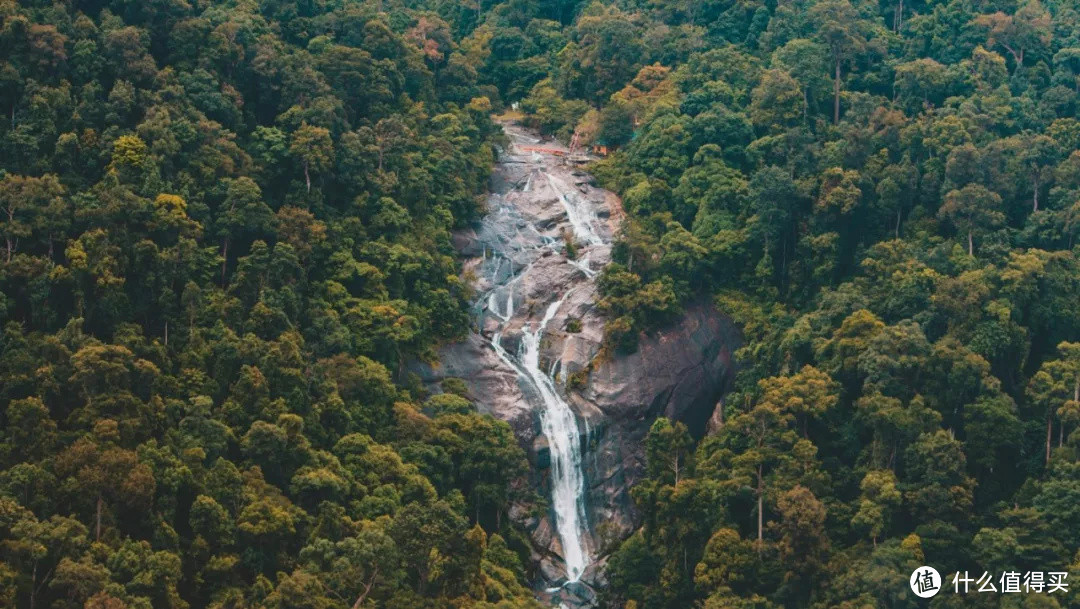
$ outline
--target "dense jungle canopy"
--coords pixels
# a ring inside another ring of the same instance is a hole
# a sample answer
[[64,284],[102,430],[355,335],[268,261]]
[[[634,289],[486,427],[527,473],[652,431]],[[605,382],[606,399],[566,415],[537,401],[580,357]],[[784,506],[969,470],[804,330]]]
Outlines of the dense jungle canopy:
[[[622,609],[903,608],[921,606],[906,586],[911,569],[932,560],[943,572],[1080,571],[1080,119],[1080,18],[1076,4],[1057,0],[798,0],[426,1],[276,0],[0,1],[0,605],[24,609],[535,608],[527,538],[507,514],[514,501],[545,505],[537,490],[521,485],[528,464],[508,425],[477,413],[458,382],[432,395],[407,368],[468,331],[470,290],[449,237],[478,218],[501,131],[491,117],[519,101],[520,119],[548,134],[616,150],[590,170],[620,196],[628,216],[611,265],[600,276],[608,358],[634,350],[639,337],[674,321],[688,302],[711,301],[745,330],[737,384],[711,434],[660,418],[646,440],[648,478],[633,490],[643,523],[608,559],[605,606]],[[942,595],[933,606],[1076,607],[1076,595]]]

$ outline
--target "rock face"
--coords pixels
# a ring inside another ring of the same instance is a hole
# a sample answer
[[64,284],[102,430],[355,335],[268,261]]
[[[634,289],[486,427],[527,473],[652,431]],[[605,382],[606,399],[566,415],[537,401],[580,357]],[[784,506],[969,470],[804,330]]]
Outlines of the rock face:
[[637,517],[628,491],[640,478],[644,471],[643,441],[653,421],[660,415],[687,423],[691,430],[701,435],[718,401],[729,388],[734,376],[733,351],[740,344],[741,336],[731,321],[710,306],[699,304],[688,308],[680,323],[641,339],[637,352],[595,365],[585,389],[572,397],[589,422],[590,440],[586,471],[590,486],[589,504],[595,533],[602,549],[632,531]]
[[[575,608],[594,604],[593,586],[603,585],[602,567],[611,544],[632,531],[636,517],[628,491],[644,472],[642,441],[653,420],[660,415],[682,420],[701,433],[733,376],[732,353],[741,339],[731,321],[707,304],[690,305],[680,323],[640,340],[637,353],[598,359],[605,321],[596,307],[595,275],[609,259],[611,242],[622,212],[616,196],[593,186],[591,177],[564,165],[560,158],[543,151],[530,151],[539,141],[513,124],[504,128],[512,143],[494,169],[488,214],[477,228],[456,234],[456,246],[466,259],[465,272],[476,288],[475,329],[465,340],[441,349],[438,365],[416,365],[414,369],[433,390],[446,377],[462,378],[477,408],[509,423],[531,459],[535,487],[554,506],[543,516],[527,505],[515,506],[510,515],[531,532],[542,598]],[[552,418],[559,407],[568,407],[574,420],[569,429],[552,427]],[[585,553],[584,574],[569,573],[567,565],[577,562],[569,542]],[[576,488],[577,508],[557,501],[559,489]],[[577,517],[582,522],[577,540],[564,525]],[[577,486],[566,476],[568,463],[580,470]],[[571,256],[566,241],[574,242],[577,255]],[[546,438],[544,429],[561,436]]]

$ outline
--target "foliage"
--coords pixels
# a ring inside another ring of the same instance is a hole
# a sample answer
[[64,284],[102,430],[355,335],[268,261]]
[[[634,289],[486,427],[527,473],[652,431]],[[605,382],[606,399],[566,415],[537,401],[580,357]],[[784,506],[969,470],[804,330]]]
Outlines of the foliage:
[[449,232],[476,219],[493,158],[490,90],[475,77],[484,60],[459,47],[443,18],[399,5],[384,11],[354,3],[106,3],[0,3],[0,273],[0,606],[25,608],[352,607],[532,607],[519,538],[507,515],[525,468],[524,455],[507,424],[479,415],[454,383],[427,403],[406,389],[405,362],[426,357],[467,328],[467,288],[459,278]]
[[259,3],[0,2],[0,353],[0,604],[21,607],[529,607],[519,532],[506,519],[524,461],[508,427],[474,413],[459,382],[435,396],[419,395],[404,367],[468,328],[467,287],[459,277],[449,233],[478,217],[497,130],[486,115],[514,102],[543,133],[618,149],[590,170],[622,197],[626,220],[598,285],[609,353],[634,350],[642,334],[671,323],[689,302],[712,302],[745,331],[739,373],[714,434],[659,420],[646,440],[647,476],[632,490],[642,525],[610,555],[608,603],[617,607],[911,607],[904,580],[915,565],[1066,570],[1080,551],[1080,347],[1080,118],[1080,43],[1069,3],[806,0],[780,3],[652,0],[504,2],[300,3],[273,0]]
[[[523,106],[533,124],[550,133],[606,144],[618,150],[590,167],[602,184],[621,195],[626,216],[610,265],[599,275],[600,308],[607,316],[605,348],[614,353],[634,350],[642,336],[672,323],[689,302],[711,302],[745,330],[735,393],[726,398],[711,433],[660,420],[645,441],[647,477],[633,489],[642,525],[609,559],[607,603],[614,607],[914,607],[903,578],[918,564],[1017,570],[1036,563],[1066,571],[1080,549],[1074,530],[1080,413],[1077,201],[1080,196],[1076,9],[1035,0],[998,4],[809,0],[790,3],[647,2],[589,3],[542,57],[555,59]],[[560,21],[540,6],[532,18]]]

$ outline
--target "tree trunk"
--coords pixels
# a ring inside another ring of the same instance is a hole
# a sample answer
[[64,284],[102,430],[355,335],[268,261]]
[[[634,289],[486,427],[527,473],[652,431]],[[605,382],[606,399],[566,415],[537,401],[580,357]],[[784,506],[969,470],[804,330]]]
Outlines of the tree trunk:
[[786,295],[787,282],[786,261],[788,239],[782,240],[781,255],[781,269],[780,284]]
[[894,17],[894,31],[898,32],[901,30],[903,23],[903,0],[899,0],[897,7],[896,15]]
[[757,534],[758,550],[759,554],[763,551],[763,487],[762,466],[759,464],[757,476],[758,477],[757,500]]
[[840,61],[838,58],[835,63],[834,88],[834,125],[839,123],[840,105],[840,82],[841,74]]
[[[769,247],[770,247],[768,234],[766,234],[764,242],[764,249],[763,247],[764,254],[763,259],[769,255]],[[767,286],[769,282],[768,279],[763,280],[763,286]]]
[[973,231],[969,229],[968,234],[968,250],[969,256],[973,256]]
[[306,161],[304,164],[304,173],[306,182],[307,192],[310,193],[311,187],[311,182],[309,170],[309,165]]
[[899,229],[901,224],[902,214],[902,207],[898,208],[896,222],[894,230],[894,238],[899,239]]
[[96,509],[96,515],[95,538],[96,541],[100,541],[101,537],[102,516],[103,502],[103,497],[99,494],[97,498]]
[[[1074,383],[1074,401],[1080,401],[1080,376],[1078,376]],[[1064,428],[1064,420],[1059,425],[1059,448],[1063,446]]]
[[352,607],[352,609],[359,609],[369,594],[378,575],[378,566],[373,571],[371,579],[367,583],[364,590],[357,598]]
[[1039,208],[1038,193],[1039,195],[1039,181],[1037,175],[1033,179],[1034,188],[1033,197],[1033,212],[1037,212]]
[[223,260],[221,270],[221,279],[222,285],[224,288],[226,277],[227,261],[229,242],[228,238],[223,239],[222,254]]
[[[5,237],[6,241],[6,261],[10,263],[16,243],[10,234]],[[14,225],[14,215],[15,209],[18,203],[12,202],[6,207],[6,213],[9,227]]]
[[35,609],[37,587],[37,575],[38,565],[36,560],[33,565],[29,601],[29,609]]
[[1045,444],[1045,461],[1047,465],[1050,459],[1051,451],[1052,423],[1052,418],[1050,412],[1048,412],[1047,415],[1046,441]]

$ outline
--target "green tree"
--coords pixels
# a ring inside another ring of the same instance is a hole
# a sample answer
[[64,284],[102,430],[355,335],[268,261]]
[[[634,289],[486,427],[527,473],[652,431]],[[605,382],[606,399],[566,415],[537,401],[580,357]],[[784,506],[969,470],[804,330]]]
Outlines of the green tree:
[[224,284],[228,260],[230,243],[246,235],[261,236],[270,230],[273,220],[272,212],[263,200],[261,190],[255,181],[249,178],[242,177],[228,182],[225,199],[221,205],[217,222],[219,235],[222,240],[221,253],[222,258],[221,279]]
[[975,481],[965,472],[967,460],[961,443],[943,429],[932,433],[924,433],[906,450],[905,459],[907,478],[903,484],[905,499],[916,518],[924,522],[936,520],[957,523],[965,520],[972,506]]
[[803,89],[795,79],[786,71],[773,69],[765,72],[760,84],[753,89],[750,110],[750,117],[759,130],[779,131],[797,124],[797,120],[804,115],[806,102]]
[[769,487],[775,482],[791,459],[790,451],[796,440],[796,433],[789,428],[795,417],[792,413],[783,409],[782,405],[767,401],[760,401],[746,412],[731,419],[717,438],[718,447],[713,444],[703,445],[704,455],[699,459],[706,472],[724,470],[727,484],[750,489],[754,497],[755,507],[758,551],[763,552],[766,494],[774,490]]
[[860,54],[866,51],[870,42],[871,27],[859,14],[858,9],[847,0],[824,0],[812,6],[808,15],[815,28],[820,42],[828,48],[833,75],[834,106],[833,119],[834,124],[839,124],[840,112],[841,71],[843,64],[850,63]]
[[960,189],[954,190],[945,195],[943,204],[937,213],[941,218],[947,219],[963,233],[966,233],[968,245],[968,255],[974,255],[974,233],[978,230],[984,230],[995,227],[1003,223],[1005,218],[1001,210],[1002,200],[999,195],[978,184],[969,184]]
[[647,468],[651,478],[669,484],[677,485],[680,480],[680,473],[689,469],[693,443],[685,424],[677,421],[673,423],[668,418],[660,417],[652,425],[647,436],[645,449]]
[[1000,11],[987,15],[980,15],[973,20],[975,24],[987,28],[988,46],[999,46],[1009,52],[1014,61],[1014,72],[1023,66],[1026,53],[1033,51],[1038,53],[1051,41],[1051,16],[1038,0],[1029,0],[1022,3],[1013,15],[1008,15]]
[[777,545],[781,561],[787,565],[789,572],[799,577],[810,576],[824,567],[830,545],[828,538],[824,532],[826,513],[825,506],[814,495],[811,491],[800,485],[796,485],[778,498],[777,507],[779,518],[776,525],[780,535]]
[[1045,361],[1029,383],[1027,393],[1030,401],[1045,413],[1046,430],[1045,449],[1045,461],[1049,464],[1051,453],[1053,418],[1056,414],[1059,419],[1059,431],[1058,446],[1064,443],[1066,421],[1072,420],[1076,423],[1074,414],[1080,407],[1080,343],[1062,342],[1057,345],[1058,358]]
[[[21,240],[27,239],[34,235],[34,229],[43,222],[47,222],[46,218],[57,213],[56,207],[64,205],[59,201],[65,190],[56,176],[48,174],[40,178],[19,176],[11,173],[0,178],[0,233],[4,237],[6,249],[6,261],[10,262]],[[52,252],[52,243],[56,236],[55,232],[50,230],[43,235],[39,234],[39,238],[43,238],[48,241],[50,257]]]
[[317,575],[324,586],[331,591],[334,597],[345,600],[349,607],[364,607],[369,598],[385,598],[399,585],[402,575],[401,560],[393,540],[385,530],[389,520],[384,519],[379,521],[362,521],[354,535],[336,542],[326,539],[317,539],[303,548],[300,553],[300,559],[307,569]]
[[860,484],[861,494],[858,504],[858,510],[852,518],[852,526],[864,531],[871,537],[874,546],[877,547],[878,539],[888,530],[893,513],[901,503],[901,494],[897,487],[897,480],[895,474],[890,470],[870,470],[865,476]]
[[763,565],[759,554],[755,549],[753,542],[742,539],[736,530],[724,527],[717,530],[710,538],[705,548],[704,556],[695,569],[695,583],[707,593],[727,588],[740,593],[757,588],[758,579],[764,575],[761,571]]
[[329,130],[325,128],[310,125],[305,122],[292,135],[289,151],[301,164],[303,168],[307,192],[311,191],[311,172],[320,173],[327,170],[332,166],[334,155],[334,149]]
[[[106,506],[116,507],[115,522],[122,527],[124,510],[130,515],[145,510],[153,500],[156,482],[149,467],[139,462],[135,453],[116,447],[103,447],[88,439],[79,440],[58,456],[56,470],[63,492],[69,493],[76,505],[92,504],[94,540],[101,540]],[[99,429],[108,427],[106,421],[98,424]],[[111,426],[115,431],[115,422]]]

